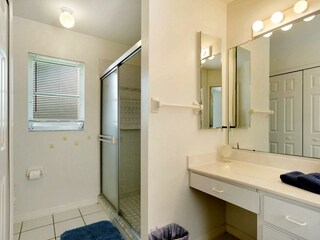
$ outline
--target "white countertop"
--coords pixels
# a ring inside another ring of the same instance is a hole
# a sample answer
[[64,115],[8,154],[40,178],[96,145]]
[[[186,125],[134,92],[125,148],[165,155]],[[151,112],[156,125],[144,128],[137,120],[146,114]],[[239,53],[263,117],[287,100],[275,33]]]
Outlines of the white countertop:
[[320,208],[320,195],[283,183],[280,178],[280,174],[292,171],[283,169],[270,167],[258,164],[243,162],[244,161],[228,160],[228,162],[218,161],[207,162],[199,165],[189,165],[189,170],[192,172],[209,177],[230,182],[239,184],[281,196],[307,204],[315,207]]

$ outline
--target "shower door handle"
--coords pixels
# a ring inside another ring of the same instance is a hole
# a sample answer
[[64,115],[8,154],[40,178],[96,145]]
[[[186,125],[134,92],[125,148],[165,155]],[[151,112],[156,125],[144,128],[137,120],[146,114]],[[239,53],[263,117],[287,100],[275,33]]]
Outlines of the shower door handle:
[[99,135],[99,141],[109,143],[111,144],[115,144],[119,141],[118,140],[116,136],[106,135]]

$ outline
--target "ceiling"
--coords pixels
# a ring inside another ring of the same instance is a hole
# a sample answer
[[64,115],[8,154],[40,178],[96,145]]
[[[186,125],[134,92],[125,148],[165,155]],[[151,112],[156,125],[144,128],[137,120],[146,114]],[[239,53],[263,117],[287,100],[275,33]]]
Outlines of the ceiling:
[[73,10],[73,14],[76,22],[75,26],[69,30],[90,35],[112,41],[128,45],[132,45],[140,40],[141,26],[141,0],[13,0],[13,14],[16,16],[22,17],[58,27],[62,27],[58,19],[62,7],[67,7]]
[[[132,45],[139,41],[141,37],[141,0],[13,0],[13,15],[33,20],[58,27],[62,27],[58,19],[62,7],[67,7],[73,10],[73,14],[76,22],[75,26],[70,30],[112,41],[128,45]],[[227,4],[235,0],[220,0]]]

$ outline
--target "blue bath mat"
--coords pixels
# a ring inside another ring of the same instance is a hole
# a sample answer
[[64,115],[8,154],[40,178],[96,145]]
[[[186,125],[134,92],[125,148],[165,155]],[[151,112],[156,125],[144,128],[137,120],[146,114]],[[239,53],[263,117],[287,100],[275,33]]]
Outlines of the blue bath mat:
[[121,240],[123,239],[120,233],[117,228],[114,227],[111,222],[107,221],[103,221],[95,223],[82,227],[81,227],[64,232],[61,236],[61,240]]

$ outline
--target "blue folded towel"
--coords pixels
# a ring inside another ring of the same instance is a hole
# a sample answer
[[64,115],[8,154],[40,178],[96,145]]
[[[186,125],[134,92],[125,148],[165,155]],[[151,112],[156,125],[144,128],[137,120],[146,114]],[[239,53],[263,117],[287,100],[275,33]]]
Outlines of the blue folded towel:
[[299,171],[292,171],[294,172],[290,172],[283,174],[281,174],[280,177],[282,181],[283,182],[291,185],[294,186],[301,188],[301,185],[299,181],[298,182],[298,177],[304,176],[305,174]]
[[89,225],[64,232],[61,236],[61,240],[121,240],[123,239],[120,233],[117,228],[114,227],[111,222],[107,221],[102,221],[100,222],[94,223]]
[[303,189],[310,191],[314,193],[320,194],[320,173],[312,173],[308,174],[302,175],[297,178],[298,183],[300,184]]

